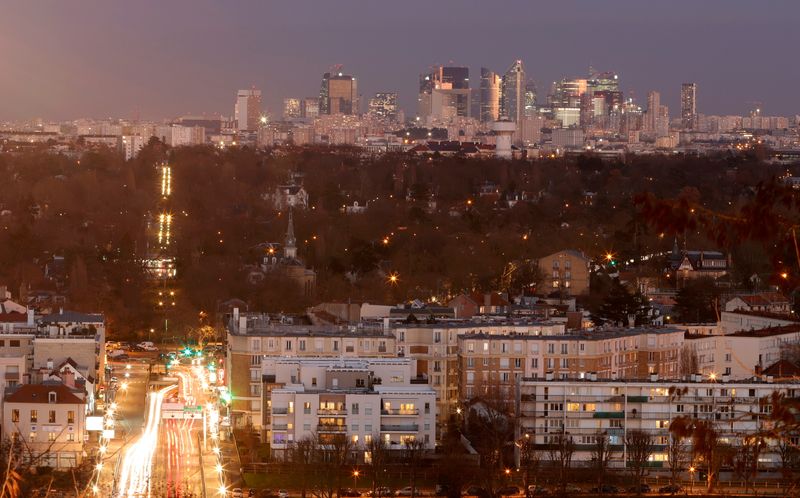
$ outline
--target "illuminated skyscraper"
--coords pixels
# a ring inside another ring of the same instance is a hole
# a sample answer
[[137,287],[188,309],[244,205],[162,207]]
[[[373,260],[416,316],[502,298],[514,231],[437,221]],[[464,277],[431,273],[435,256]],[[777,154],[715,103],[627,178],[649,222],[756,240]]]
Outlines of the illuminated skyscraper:
[[288,120],[297,119],[301,117],[301,103],[300,99],[296,98],[285,98],[283,102],[283,119]]
[[433,71],[420,75],[418,105],[418,116],[427,120],[431,117],[438,119],[444,119],[457,116],[466,117],[470,115],[471,94],[469,84],[469,71],[467,67],[451,67],[437,66]]
[[524,115],[525,97],[525,89],[526,81],[524,68],[521,60],[516,60],[502,77],[501,88],[501,99],[500,114],[507,117],[514,122],[521,122]]
[[319,107],[319,102],[320,102],[318,97],[308,97],[303,99],[301,109],[301,117],[308,119],[313,119],[319,116],[320,112]]
[[398,108],[397,101],[397,93],[391,92],[379,92],[369,101],[369,114],[388,121],[396,121]]
[[261,111],[261,91],[254,88],[247,90],[238,90],[234,111],[234,115],[237,125],[237,131],[253,131],[257,130]]
[[319,114],[346,114],[350,115],[359,113],[357,83],[355,76],[343,74],[342,72],[332,73],[324,73],[320,91],[319,104]]
[[683,83],[681,87],[681,113],[682,125],[684,129],[692,129],[696,127],[697,114],[696,107],[696,93],[697,87],[696,83]]
[[527,117],[536,115],[536,108],[537,90],[535,82],[530,78],[525,85],[524,110],[524,115]]
[[480,94],[480,120],[483,122],[492,122],[497,121],[499,117],[501,76],[496,73],[486,68],[481,67]]

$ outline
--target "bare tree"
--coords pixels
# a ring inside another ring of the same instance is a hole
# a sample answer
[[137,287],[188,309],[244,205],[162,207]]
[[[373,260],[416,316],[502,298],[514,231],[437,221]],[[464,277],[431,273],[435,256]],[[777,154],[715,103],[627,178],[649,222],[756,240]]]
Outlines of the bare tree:
[[667,454],[671,480],[671,485],[677,485],[680,473],[690,461],[690,454],[688,446],[685,441],[686,437],[670,432],[667,442]]
[[679,367],[679,374],[683,377],[699,372],[699,362],[697,354],[695,350],[688,346],[684,345],[680,352],[678,369]]
[[404,442],[404,459],[410,473],[411,493],[411,498],[415,498],[417,493],[416,485],[418,469],[425,453],[425,444],[422,440],[408,438]]
[[670,432],[691,438],[692,444],[692,455],[694,460],[702,462],[707,468],[707,493],[712,492],[718,478],[719,470],[724,463],[732,458],[731,446],[720,443],[718,431],[712,420],[699,420],[686,417],[678,417],[670,423]]
[[602,489],[612,453],[610,442],[607,432],[598,432],[594,437],[594,441],[591,450],[591,459],[590,466],[595,470],[598,488]]
[[558,473],[559,490],[562,495],[566,493],[566,487],[573,456],[575,451],[575,444],[572,436],[565,432],[563,429],[557,433],[549,436],[548,452],[548,456],[551,463],[556,469]]
[[654,439],[651,433],[640,430],[632,430],[627,432],[625,438],[625,442],[627,453],[627,458],[636,482],[636,491],[637,495],[641,494],[641,486],[645,471],[650,457],[654,451]]
[[495,496],[497,491],[501,486],[500,476],[503,468],[505,450],[513,443],[514,427],[514,410],[512,404],[513,396],[509,396],[499,384],[493,379],[479,389],[484,392],[481,397],[473,401],[468,414],[467,433],[469,439],[480,456],[480,462],[483,486],[491,496]]
[[744,482],[745,491],[751,487],[752,482],[758,474],[758,462],[761,454],[766,445],[764,438],[757,436],[746,436],[741,439],[741,444],[735,453],[733,460],[733,466],[736,473]]
[[343,434],[318,434],[313,436],[313,470],[307,474],[311,478],[309,484],[312,495],[316,498],[333,498],[338,495],[347,466],[352,463],[353,443]]
[[372,496],[376,498],[380,496],[379,489],[383,487],[386,471],[387,464],[389,459],[389,450],[387,445],[377,433],[369,439],[366,444],[366,450],[369,456],[367,471],[367,477],[371,485],[372,491]]
[[531,473],[534,477],[533,484],[536,484],[536,476],[540,468],[540,454],[535,445],[535,441],[529,434],[525,434],[516,444],[518,448],[520,469],[522,472],[524,492],[528,497],[530,494],[528,489],[531,484]]
[[447,429],[442,440],[442,457],[439,464],[440,481],[446,486],[448,498],[460,498],[462,490],[467,483],[469,478],[471,463],[468,458],[466,450],[462,441],[463,436],[461,432],[460,424],[457,417],[451,416],[448,422]]
[[299,472],[301,478],[297,479],[301,488],[301,498],[306,498],[308,486],[308,480],[303,476],[307,476],[312,466],[317,455],[317,441],[315,435],[307,435],[302,438],[294,442],[290,448],[289,455],[293,469]]
[[783,493],[787,493],[796,486],[795,477],[796,470],[800,468],[800,450],[796,445],[792,443],[790,438],[783,438],[777,440],[776,450],[780,459],[780,466],[782,481]]

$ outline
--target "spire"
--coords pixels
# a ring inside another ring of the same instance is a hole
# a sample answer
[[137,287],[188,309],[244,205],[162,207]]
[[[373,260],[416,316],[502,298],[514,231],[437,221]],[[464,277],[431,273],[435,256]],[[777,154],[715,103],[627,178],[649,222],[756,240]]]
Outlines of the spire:
[[675,236],[673,245],[672,254],[672,255],[677,257],[679,254],[679,250],[677,236]]
[[296,258],[297,250],[296,245],[296,241],[294,231],[293,216],[293,212],[291,208],[289,210],[289,214],[287,232],[284,244],[284,256],[287,258]]

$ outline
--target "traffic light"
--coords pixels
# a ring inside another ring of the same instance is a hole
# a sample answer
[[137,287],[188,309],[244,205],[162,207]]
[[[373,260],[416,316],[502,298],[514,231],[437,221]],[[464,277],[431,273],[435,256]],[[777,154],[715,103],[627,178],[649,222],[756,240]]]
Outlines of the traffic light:
[[232,399],[232,397],[229,391],[226,391],[220,394],[220,401],[225,405],[229,405]]

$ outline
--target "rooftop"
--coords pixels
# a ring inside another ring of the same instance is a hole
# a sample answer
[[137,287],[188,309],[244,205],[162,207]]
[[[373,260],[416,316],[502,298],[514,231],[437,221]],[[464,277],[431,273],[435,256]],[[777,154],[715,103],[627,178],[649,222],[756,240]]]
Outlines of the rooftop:
[[736,332],[727,335],[729,336],[738,337],[768,337],[781,335],[800,332],[800,324],[794,324],[776,327],[772,327],[756,330],[748,330]]
[[495,335],[483,333],[479,333],[467,334],[460,336],[460,340],[471,339],[506,340],[511,339],[534,340],[602,340],[628,337],[632,337],[644,334],[658,334],[685,333],[682,329],[670,327],[648,327],[646,328],[621,328],[597,329],[577,332],[573,331],[562,335],[537,335],[515,334],[505,334]]
[[85,402],[76,395],[74,391],[68,387],[60,383],[44,383],[42,384],[26,384],[18,386],[9,390],[5,397],[5,402],[20,403],[49,403],[49,392],[56,392],[56,404],[82,404]]

